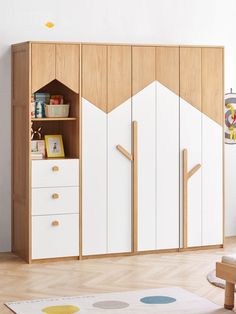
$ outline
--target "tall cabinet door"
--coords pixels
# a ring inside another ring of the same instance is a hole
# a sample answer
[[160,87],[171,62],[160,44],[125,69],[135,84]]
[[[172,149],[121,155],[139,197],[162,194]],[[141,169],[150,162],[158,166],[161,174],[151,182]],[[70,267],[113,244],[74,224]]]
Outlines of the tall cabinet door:
[[183,151],[187,149],[187,157],[188,171],[198,164],[202,164],[202,148],[201,144],[202,134],[202,127],[201,112],[202,108],[201,93],[201,48],[181,47],[180,50],[180,141],[181,169],[180,167],[181,179],[180,183],[181,191],[181,209],[185,208],[181,213],[181,230],[184,230],[185,239],[182,238],[181,245],[188,247],[201,246],[202,224],[202,170],[200,169],[190,178],[187,181],[187,196],[185,200],[183,198],[183,187],[184,183],[183,172]]
[[138,251],[155,250],[156,248],[156,175],[155,171],[156,167],[156,93],[155,70],[155,47],[132,47],[132,90],[133,94],[132,99],[132,116],[134,121],[137,121],[138,127],[138,132],[137,136],[138,140],[138,197],[138,235],[137,239],[138,245]]
[[107,50],[106,46],[90,45],[83,45],[82,48],[82,247],[83,255],[103,254],[107,253],[107,112],[107,56]]
[[170,249],[179,247],[179,47],[157,47],[156,50],[156,113],[156,209],[156,249]]
[[202,48],[202,133],[202,245],[214,245],[223,243],[223,110],[224,106],[223,93],[223,49],[219,48]]
[[107,46],[108,81],[107,98],[107,165],[108,169],[107,176],[107,198],[108,206],[107,210],[108,228],[108,253],[130,252],[132,249],[132,195],[131,181],[132,175],[132,163],[127,158],[116,149],[116,145],[120,145],[131,153],[131,62],[131,46],[114,46]]

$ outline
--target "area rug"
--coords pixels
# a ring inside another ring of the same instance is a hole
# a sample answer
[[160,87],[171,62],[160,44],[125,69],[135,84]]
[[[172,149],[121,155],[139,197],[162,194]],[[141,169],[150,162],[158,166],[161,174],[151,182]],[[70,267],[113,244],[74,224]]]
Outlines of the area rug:
[[95,294],[94,295],[58,298],[28,301],[10,302],[6,303],[6,306],[10,308],[14,313],[21,314],[86,314],[90,313],[99,314],[109,313],[119,314],[123,314],[127,313],[134,314],[158,313],[163,314],[173,313],[178,314],[224,314],[229,313],[221,307],[207,300],[176,286],[169,288],[165,288],[145,290],[117,293]]
[[[211,271],[209,274],[208,272],[207,279],[211,284],[221,288],[224,289],[225,289],[225,280],[224,280],[220,278],[216,277],[216,270]],[[236,292],[236,287],[235,290]]]

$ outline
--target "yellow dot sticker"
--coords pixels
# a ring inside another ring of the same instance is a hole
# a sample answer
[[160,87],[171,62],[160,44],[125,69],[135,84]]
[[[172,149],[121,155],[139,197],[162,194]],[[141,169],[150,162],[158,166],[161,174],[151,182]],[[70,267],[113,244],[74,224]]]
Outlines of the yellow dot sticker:
[[46,22],[45,25],[47,28],[52,28],[56,25],[52,22]]
[[64,305],[60,306],[51,306],[43,309],[42,312],[46,313],[47,314],[71,314],[78,313],[80,310],[80,308],[76,306],[70,305]]

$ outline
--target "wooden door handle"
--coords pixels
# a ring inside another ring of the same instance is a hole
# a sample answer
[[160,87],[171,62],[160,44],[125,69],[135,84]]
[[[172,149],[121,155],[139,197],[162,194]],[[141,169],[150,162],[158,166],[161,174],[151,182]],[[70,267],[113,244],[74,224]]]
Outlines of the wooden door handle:
[[57,220],[56,220],[52,222],[52,226],[55,226],[53,227],[58,226],[60,225],[60,222]]
[[183,152],[183,218],[184,230],[183,241],[183,247],[186,248],[188,247],[188,180],[201,168],[201,164],[198,164],[195,166],[189,171],[188,170],[188,153],[187,149],[184,149]]
[[133,160],[133,155],[131,154],[124,148],[120,145],[117,145],[116,147],[118,151],[122,153],[125,157],[131,161]]
[[57,193],[53,193],[52,196],[53,199],[58,199],[59,198],[59,194]]

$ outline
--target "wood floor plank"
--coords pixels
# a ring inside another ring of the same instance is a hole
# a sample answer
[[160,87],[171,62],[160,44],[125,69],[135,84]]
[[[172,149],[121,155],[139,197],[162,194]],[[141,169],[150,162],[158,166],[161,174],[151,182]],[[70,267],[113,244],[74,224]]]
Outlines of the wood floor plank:
[[12,313],[2,304],[7,301],[56,297],[112,292],[175,286],[181,287],[200,296],[204,297],[218,304],[223,306],[224,300],[224,290],[213,286],[209,284],[206,278],[207,273],[215,267],[215,262],[221,260],[222,255],[236,253],[236,238],[227,238],[224,249],[209,250],[189,252],[142,255],[136,256],[109,258],[79,261],[55,262],[43,264],[36,264],[28,265],[10,253],[0,253],[0,314],[7,314]]

